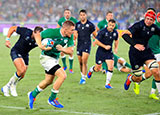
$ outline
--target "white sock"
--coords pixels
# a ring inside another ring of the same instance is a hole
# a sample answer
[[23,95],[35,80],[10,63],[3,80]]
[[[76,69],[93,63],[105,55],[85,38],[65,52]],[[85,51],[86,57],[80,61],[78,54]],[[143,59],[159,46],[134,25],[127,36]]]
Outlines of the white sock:
[[14,74],[10,79],[8,83],[5,85],[10,88],[11,84],[15,84],[16,85],[19,79],[16,74],[15,72]]
[[94,72],[93,68],[96,66],[92,66],[90,69],[91,72]]
[[72,56],[69,56],[69,59],[72,60],[74,59],[74,56],[70,57]]
[[82,79],[86,80],[86,75],[83,75],[82,73]]
[[151,90],[151,94],[155,94],[156,90],[157,89],[152,88]]
[[145,74],[146,73],[142,74],[142,76],[145,80],[146,79]]
[[113,72],[108,71],[106,75],[106,84],[107,86],[110,82],[113,74]]
[[155,81],[157,89],[158,89],[158,93],[160,94],[160,82]]
[[42,92],[44,90],[40,88],[38,84],[37,88],[39,92]]

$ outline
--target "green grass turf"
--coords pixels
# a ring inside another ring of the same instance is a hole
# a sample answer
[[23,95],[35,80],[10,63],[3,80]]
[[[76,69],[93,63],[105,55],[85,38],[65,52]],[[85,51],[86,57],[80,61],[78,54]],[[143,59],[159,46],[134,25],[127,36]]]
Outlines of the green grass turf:
[[[75,54],[74,59],[74,74],[70,74],[68,70],[66,70],[67,74],[67,78],[64,83],[60,89],[60,93],[58,94],[59,100],[65,107],[62,109],[57,109],[47,104],[47,100],[50,95],[50,91],[52,87],[52,85],[48,87],[42,92],[38,95],[34,104],[34,109],[30,110],[28,107],[28,100],[27,93],[32,90],[34,90],[40,81],[44,79],[44,70],[40,64],[39,59],[40,52],[39,48],[36,48],[30,52],[30,60],[29,67],[26,74],[25,78],[18,83],[17,87],[17,91],[19,95],[18,97],[4,97],[0,92],[0,115],[44,115],[100,115],[104,114],[121,115],[127,115],[129,114],[134,115],[138,115],[154,113],[160,113],[160,102],[148,98],[150,92],[151,86],[151,82],[152,78],[143,82],[140,88],[140,95],[135,95],[133,91],[133,83],[128,91],[125,91],[123,87],[125,79],[126,79],[127,73],[121,73],[114,68],[114,73],[111,81],[111,85],[115,88],[111,89],[106,89],[104,88],[106,76],[100,72],[93,74],[92,78],[87,80],[85,85],[79,85],[80,77],[81,79],[78,60],[76,54],[76,47],[73,54]],[[12,62],[9,54],[11,50],[4,46],[5,38],[1,36],[0,43],[0,87],[2,87],[8,82],[10,78],[16,70]],[[118,55],[124,58],[128,61],[128,45],[121,39],[120,39]],[[96,47],[92,47],[91,54],[88,61],[88,68],[95,64],[95,59]],[[11,37],[12,46],[14,44],[18,37]],[[68,62],[68,56],[67,58],[67,64]],[[61,59],[60,62],[61,65]]]

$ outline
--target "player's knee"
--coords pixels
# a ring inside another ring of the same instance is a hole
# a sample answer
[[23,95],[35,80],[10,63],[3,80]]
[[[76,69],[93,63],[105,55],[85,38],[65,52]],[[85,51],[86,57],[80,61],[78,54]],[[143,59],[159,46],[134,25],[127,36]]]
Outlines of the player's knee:
[[138,77],[142,76],[143,72],[141,68],[140,68],[136,70],[132,70],[133,74],[137,77]]
[[159,76],[159,72],[158,69],[152,69],[152,74],[155,76]]
[[135,80],[133,81],[137,82],[141,82],[142,78],[140,77],[135,77]]
[[156,61],[155,59],[154,61],[152,61],[148,64],[148,68],[151,70],[159,68],[159,65]]
[[94,67],[94,71],[97,72],[99,72],[101,68],[99,67]]

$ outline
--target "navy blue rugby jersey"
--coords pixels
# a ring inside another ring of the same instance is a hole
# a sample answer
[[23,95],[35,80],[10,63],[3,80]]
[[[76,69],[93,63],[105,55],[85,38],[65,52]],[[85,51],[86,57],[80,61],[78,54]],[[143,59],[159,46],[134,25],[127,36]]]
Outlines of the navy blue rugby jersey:
[[34,39],[31,38],[32,34],[33,31],[30,29],[23,27],[17,27],[16,33],[20,35],[19,39],[18,40],[15,44],[12,49],[17,51],[22,54],[28,54],[30,50],[31,50],[36,47],[37,47],[37,45]]
[[142,20],[138,22],[131,26],[128,30],[132,33],[132,37],[134,40],[136,44],[141,44],[145,46],[146,47],[148,47],[148,43],[149,39],[153,36],[151,35],[155,35],[155,34],[160,36],[160,28],[157,27],[157,25],[153,24],[149,27],[145,25],[144,20]]
[[93,23],[88,20],[87,21],[85,24],[82,24],[80,21],[76,23],[76,25],[75,29],[77,30],[78,34],[78,43],[84,44],[85,43],[91,43],[91,34],[95,31],[95,27]]
[[[115,29],[111,32],[108,31],[107,28],[103,28],[105,29],[100,30],[96,38],[102,43],[105,45],[110,45],[111,47],[111,49],[107,51],[112,51],[112,45],[114,40],[118,40],[118,33]],[[105,49],[99,46],[98,49],[101,49],[105,51]]]

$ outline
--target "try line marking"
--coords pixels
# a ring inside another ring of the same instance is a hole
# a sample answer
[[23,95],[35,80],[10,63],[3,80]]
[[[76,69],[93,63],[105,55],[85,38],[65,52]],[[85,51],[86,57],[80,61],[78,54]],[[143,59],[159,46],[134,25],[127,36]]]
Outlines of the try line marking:
[[[73,111],[61,110],[47,109],[39,109],[39,111],[44,111],[48,112],[46,111],[51,112],[56,112],[69,113],[75,114],[88,115],[112,115],[110,114],[101,114],[97,113],[85,112],[77,112]],[[8,106],[0,105],[0,108],[11,109],[24,110],[30,110],[25,108],[27,107],[20,107],[12,106]],[[38,109],[34,109],[32,110],[36,110]]]

